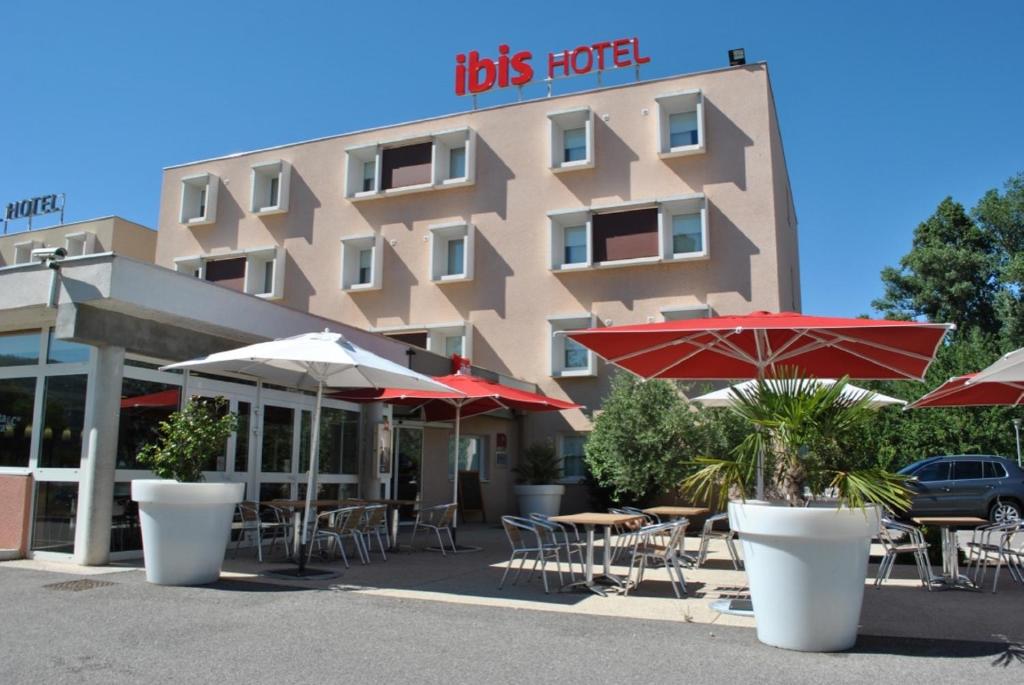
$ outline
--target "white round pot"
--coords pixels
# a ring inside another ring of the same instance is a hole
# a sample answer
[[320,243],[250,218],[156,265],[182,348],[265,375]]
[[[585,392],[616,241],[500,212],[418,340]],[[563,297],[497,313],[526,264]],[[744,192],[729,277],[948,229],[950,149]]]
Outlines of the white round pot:
[[244,483],[181,483],[165,480],[135,480],[131,483],[132,499],[138,503],[147,581],[162,585],[198,585],[216,582],[219,578],[226,548],[229,541],[235,505],[243,499]]
[[565,490],[564,485],[516,485],[513,490],[517,498],[520,513],[523,517],[533,513],[538,513],[547,516],[557,516],[560,512],[561,499]]
[[772,646],[801,651],[831,652],[850,649],[856,641],[865,584],[870,542],[879,530],[879,509],[872,506],[865,510],[844,508],[797,508],[750,501],[729,503],[729,526],[740,535],[759,640]]

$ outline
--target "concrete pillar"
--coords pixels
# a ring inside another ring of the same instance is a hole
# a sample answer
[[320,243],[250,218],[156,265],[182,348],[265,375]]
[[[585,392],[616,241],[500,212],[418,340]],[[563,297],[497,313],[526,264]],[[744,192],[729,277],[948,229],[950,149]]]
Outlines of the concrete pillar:
[[90,377],[87,391],[84,432],[85,453],[80,470],[74,561],[84,565],[103,565],[109,562],[112,505],[115,475],[121,394],[125,348],[108,346],[94,348],[96,360],[95,373]]
[[380,467],[376,450],[378,425],[386,418],[392,424],[391,407],[380,402],[374,402],[362,405],[361,409],[360,432],[362,437],[360,448],[360,491],[363,496],[369,498],[378,498],[382,496],[382,485],[387,483],[392,474],[380,474]]

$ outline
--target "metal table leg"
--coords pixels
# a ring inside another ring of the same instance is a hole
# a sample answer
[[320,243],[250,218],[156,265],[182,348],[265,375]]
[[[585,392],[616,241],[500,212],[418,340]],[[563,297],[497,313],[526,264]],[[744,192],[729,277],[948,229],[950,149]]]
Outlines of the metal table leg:
[[[594,557],[595,533],[593,525],[585,525],[587,537],[587,548],[585,562],[585,579],[581,581],[572,582],[563,586],[560,591],[568,591],[576,589],[585,589],[601,596],[606,596],[606,591],[595,582],[594,565]],[[605,555],[605,567],[608,568],[608,553],[606,548]]]
[[941,526],[941,545],[943,562],[942,577],[940,581],[934,585],[935,589],[953,589],[976,590],[979,589],[970,578],[960,573],[959,566],[957,532],[953,526]]

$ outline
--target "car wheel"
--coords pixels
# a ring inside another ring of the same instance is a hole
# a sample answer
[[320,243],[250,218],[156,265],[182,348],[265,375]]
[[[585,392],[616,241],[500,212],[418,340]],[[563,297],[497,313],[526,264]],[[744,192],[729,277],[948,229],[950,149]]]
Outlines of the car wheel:
[[1020,505],[1014,502],[998,501],[992,505],[989,514],[989,520],[994,523],[1005,523],[1017,521],[1021,520],[1021,510]]

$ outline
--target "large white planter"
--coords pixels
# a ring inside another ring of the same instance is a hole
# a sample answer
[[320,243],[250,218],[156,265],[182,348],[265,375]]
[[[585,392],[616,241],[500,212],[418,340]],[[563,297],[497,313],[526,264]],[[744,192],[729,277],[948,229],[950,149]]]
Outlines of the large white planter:
[[729,503],[729,526],[740,535],[759,640],[767,644],[792,650],[826,652],[850,649],[856,641],[865,584],[870,542],[879,530],[879,509],[873,506],[866,510],[843,508],[796,508],[749,501]]
[[533,513],[538,513],[547,516],[557,516],[560,512],[561,499],[565,490],[564,485],[515,485],[514,490],[517,499],[520,513],[523,517]]
[[199,585],[218,581],[230,534],[235,505],[243,499],[244,483],[181,483],[165,480],[133,480],[132,485],[132,498],[139,506],[147,581],[163,585]]

